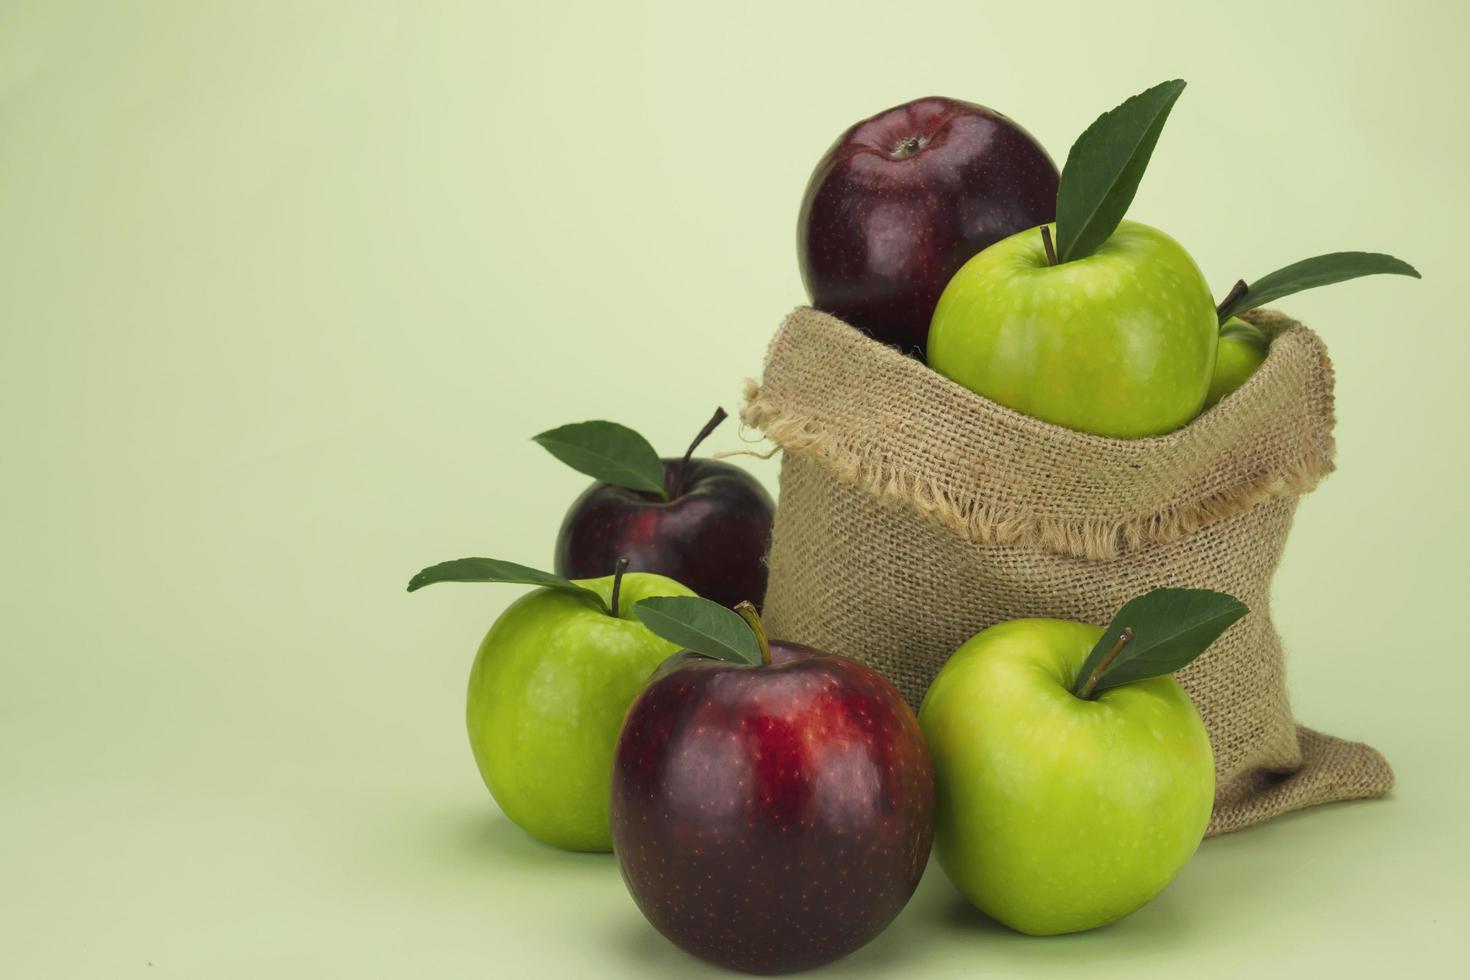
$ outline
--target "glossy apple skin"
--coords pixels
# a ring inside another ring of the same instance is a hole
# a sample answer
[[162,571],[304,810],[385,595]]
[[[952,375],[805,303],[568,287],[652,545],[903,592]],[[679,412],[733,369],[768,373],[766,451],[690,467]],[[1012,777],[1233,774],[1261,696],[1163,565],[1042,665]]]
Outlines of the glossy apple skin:
[[[679,648],[649,631],[631,612],[636,601],[653,596],[691,595],[680,583],[659,576],[629,573],[622,579],[618,618],[609,615],[594,604],[565,591],[538,589],[513,602],[491,627],[479,649],[469,680],[466,721],[474,759],[488,788],[505,815],[531,835],[558,848],[580,851],[610,851],[608,796],[613,750],[627,708],[653,670]],[[610,576],[579,582],[610,601],[613,580]]]
[[1269,338],[1261,329],[1237,317],[1230,317],[1220,328],[1216,364],[1204,407],[1209,408],[1240,387],[1264,361],[1269,347]]
[[1187,251],[1165,233],[1138,222],[1124,221],[1095,254],[1049,267],[1039,228],[1026,230],[985,250],[967,263],[947,286],[936,308],[929,337],[930,365],[939,372],[989,399],[1042,420],[1080,431],[1119,438],[1137,438],[1165,434],[1186,424],[1201,411],[1214,369],[1218,340],[1218,320],[1208,284]]
[[1103,631],[1095,626],[1046,618],[1004,622],[973,637],[952,656],[927,692],[919,716],[934,759],[937,787],[936,854],[955,887],[985,913],[1016,930],[1039,936],[1091,929],[1127,916],[1157,895],[1197,850],[1210,816],[1214,792],[1213,755],[1203,722],[1182,688],[1171,676],[1156,677],[1105,690],[1094,700],[1079,699],[1070,690],[1084,659]]
[[750,668],[683,653],[662,665],[631,707],[618,742],[613,772],[611,813],[614,847],[623,876],[639,908],[662,934],[689,953],[722,966],[753,973],[789,972],[830,962],[858,948],[878,934],[904,907],[924,872],[932,837],[933,771],[916,718],[892,684],[868,666],[796,645],[773,644],[772,666]]
[[967,260],[989,245],[1019,231],[1054,219],[1059,175],[1055,165],[1042,147],[1015,122],[983,105],[932,96],[907,103],[857,123],[841,135],[817,165],[809,181],[798,219],[798,256],[802,278],[814,306],[834,314],[880,340],[922,358],[932,312],[946,283]]
[[761,606],[768,574],[764,559],[769,546],[775,504],[760,483],[745,471],[720,460],[691,459],[686,477],[678,478],[682,460],[664,459],[665,485],[673,499],[664,502],[649,494],[601,483],[592,484],[570,507],[556,539],[554,565],[556,573],[569,579],[608,574],[619,557],[629,558],[629,570],[661,574],[692,588],[698,595],[731,607],[744,599]]

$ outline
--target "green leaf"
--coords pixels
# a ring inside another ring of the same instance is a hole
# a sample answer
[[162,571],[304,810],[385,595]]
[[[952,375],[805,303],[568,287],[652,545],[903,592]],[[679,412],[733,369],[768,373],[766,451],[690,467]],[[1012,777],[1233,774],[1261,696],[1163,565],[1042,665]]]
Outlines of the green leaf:
[[479,557],[468,557],[439,563],[424,569],[412,577],[408,585],[409,592],[440,582],[494,582],[532,585],[570,592],[594,599],[604,611],[608,611],[607,605],[598,593],[557,575],[505,560]]
[[[1247,607],[1233,596],[1211,590],[1158,588],[1125,602],[1084,662],[1079,672],[1077,691],[1083,697],[1090,677],[1100,671],[1089,693],[1178,670],[1198,657],[1229,627],[1248,612]],[[1126,629],[1133,635],[1109,662],[1107,657],[1117,646]]]
[[1073,144],[1064,166],[1057,195],[1056,220],[1056,248],[1060,263],[1082,258],[1096,251],[1112,234],[1130,206],[1170,110],[1186,85],[1183,80],[1171,80],[1132,97],[1094,121]]
[[663,465],[655,449],[644,437],[630,428],[608,421],[588,421],[566,425],[538,434],[532,438],[554,456],[574,469],[605,483],[654,494],[666,499]]
[[639,601],[633,608],[634,613],[652,632],[670,642],[697,653],[737,663],[757,665],[762,662],[760,647],[753,630],[741,616],[723,605],[699,597],[684,596],[680,597],[652,597]]
[[1409,264],[1388,254],[1363,252],[1338,252],[1325,254],[1302,260],[1258,279],[1219,308],[1219,322],[1223,324],[1229,317],[1257,308],[1282,297],[1316,287],[1376,274],[1394,274],[1421,278],[1420,273]]

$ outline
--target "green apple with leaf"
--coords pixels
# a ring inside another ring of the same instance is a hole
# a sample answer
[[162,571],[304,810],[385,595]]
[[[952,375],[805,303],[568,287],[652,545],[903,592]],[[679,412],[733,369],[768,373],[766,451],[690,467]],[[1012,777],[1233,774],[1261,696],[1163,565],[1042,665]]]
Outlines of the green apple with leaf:
[[1220,325],[1219,344],[1215,367],[1205,404],[1206,409],[1239,388],[1265,360],[1270,340],[1264,331],[1239,316],[1282,297],[1308,289],[1376,274],[1392,274],[1420,278],[1420,274],[1410,265],[1388,254],[1364,252],[1339,252],[1315,256],[1280,269],[1249,284],[1239,279],[1216,309],[1216,315]]
[[[1390,257],[1344,252],[1299,263],[1259,282],[1241,309],[1216,308],[1203,274],[1185,249],[1160,230],[1124,219],[1169,114],[1186,84],[1174,79],[1149,89],[1099,117],[1072,145],[1057,190],[1056,223],[1018,233],[978,253],[955,274],[938,300],[928,335],[929,364],[945,376],[994,401],[1037,418],[1078,431],[1119,438],[1141,438],[1171,433],[1197,416],[1211,395],[1221,343],[1219,324],[1242,310],[1309,286],[1377,272],[1409,269]],[[1218,387],[1223,390],[1240,378],[1253,353],[1233,335]],[[1403,268],[1382,267],[1385,258]]]
[[1269,347],[1269,338],[1265,332],[1250,322],[1232,316],[1220,324],[1216,361],[1204,407],[1209,408],[1240,387],[1264,361]]
[[981,251],[956,273],[940,297],[928,336],[929,364],[949,378],[1001,404],[1054,424],[1105,436],[1133,438],[1163,434],[1187,423],[1202,407],[1213,370],[1218,337],[1213,300],[1205,278],[1187,251],[1163,231],[1123,219],[1167,118],[1185,83],[1174,79],[1138,95],[1097,119],[1072,146],[1058,188],[1055,224],[1018,233]]
[[1090,929],[1115,921],[1143,906],[1162,890],[1196,851],[1209,821],[1214,793],[1214,760],[1204,724],[1186,693],[1169,674],[1193,660],[1248,610],[1237,599],[1210,590],[1156,589],[1124,604],[1107,628],[1056,619],[1023,619],[1001,623],[976,635],[956,650],[924,697],[919,720],[933,756],[937,788],[936,854],[955,887],[986,914],[1023,933],[1046,936]]
[[426,568],[411,579],[409,592],[437,582],[504,582],[540,586],[514,602],[495,621],[479,647],[469,682],[466,721],[474,758],[487,787],[504,813],[525,831],[547,844],[573,851],[611,851],[609,808],[612,753],[623,717],[648,675],[680,647],[652,633],[632,611],[637,602],[655,596],[693,596],[682,584],[657,574],[625,572],[626,560],[608,577],[573,580],[510,562],[487,558],[464,558]]
[[928,342],[930,365],[951,379],[1005,406],[1067,428],[1123,438],[1157,435],[1179,427],[1199,413],[1212,374],[1218,337],[1208,283],[1187,252],[1167,234],[1141,223],[1123,221],[1096,253],[1068,262],[1049,266],[1041,236],[1034,230],[1014,235],[977,254],[954,278],[939,300]]

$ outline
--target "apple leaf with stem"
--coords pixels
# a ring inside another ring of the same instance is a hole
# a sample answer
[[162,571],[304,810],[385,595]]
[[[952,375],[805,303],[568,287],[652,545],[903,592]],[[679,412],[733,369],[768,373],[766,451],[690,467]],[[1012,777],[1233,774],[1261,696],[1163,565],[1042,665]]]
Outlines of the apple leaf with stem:
[[1240,279],[1217,307],[1218,320],[1222,324],[1231,317],[1259,307],[1282,297],[1313,288],[1376,274],[1393,274],[1421,278],[1420,273],[1411,265],[1391,255],[1367,252],[1337,252],[1315,256],[1286,266],[1248,284]]
[[1113,234],[1133,199],[1169,113],[1187,83],[1177,79],[1161,83],[1129,99],[1096,119],[1072,145],[1061,175],[1056,206],[1056,251],[1058,260],[1063,263],[1092,254]]
[[444,562],[425,568],[411,578],[406,591],[413,592],[426,586],[441,582],[494,582],[532,585],[564,591],[591,598],[605,612],[612,614],[606,603],[598,593],[554,574],[505,560],[480,557],[469,557]]
[[757,665],[766,660],[763,656],[763,645],[752,624],[741,614],[715,602],[695,596],[647,597],[633,606],[634,615],[653,633],[690,651],[730,662]]
[[533,440],[570,467],[598,481],[656,495],[663,500],[668,498],[664,485],[664,468],[657,451],[643,436],[628,427],[604,419],[564,425],[534,436]]
[[1249,611],[1243,602],[1230,595],[1206,589],[1156,588],[1123,604],[1081,666],[1073,693],[1088,700],[1104,689],[1176,671],[1203,653],[1224,631]]

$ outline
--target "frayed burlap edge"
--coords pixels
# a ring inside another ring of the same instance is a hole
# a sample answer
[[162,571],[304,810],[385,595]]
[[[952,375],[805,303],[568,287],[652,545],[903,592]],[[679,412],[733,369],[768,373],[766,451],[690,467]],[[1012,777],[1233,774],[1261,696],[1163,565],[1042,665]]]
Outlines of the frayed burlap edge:
[[[1143,516],[1106,520],[1059,520],[1012,510],[972,498],[962,498],[939,484],[891,465],[884,455],[827,431],[814,419],[784,409],[763,398],[760,383],[748,377],[744,382],[744,404],[739,414],[743,426],[759,430],[780,449],[820,459],[835,476],[881,499],[914,507],[969,540],[987,545],[1026,546],[1087,559],[1110,559],[1149,544],[1166,544],[1181,540],[1208,524],[1240,513],[1265,500],[1307,493],[1335,469],[1330,433],[1321,454],[1288,468],[1240,483],[1226,491]],[[1270,311],[1254,311],[1246,317],[1271,331],[1288,318]],[[1333,371],[1328,360],[1321,367],[1330,389]],[[999,407],[976,395],[993,409]]]

